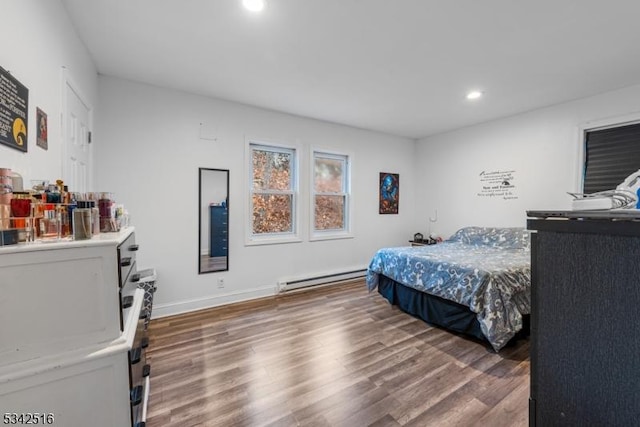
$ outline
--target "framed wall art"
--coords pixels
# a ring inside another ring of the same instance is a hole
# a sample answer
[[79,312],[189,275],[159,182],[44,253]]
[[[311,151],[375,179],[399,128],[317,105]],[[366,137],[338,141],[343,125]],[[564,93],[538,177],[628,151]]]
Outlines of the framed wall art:
[[6,70],[0,66],[0,143],[21,151],[27,152],[28,99],[28,89],[15,78]]
[[43,112],[40,108],[36,108],[36,112],[37,134],[36,145],[46,150],[48,149],[48,131],[47,114]]
[[399,174],[393,173],[381,172],[379,178],[379,214],[398,214],[399,200]]

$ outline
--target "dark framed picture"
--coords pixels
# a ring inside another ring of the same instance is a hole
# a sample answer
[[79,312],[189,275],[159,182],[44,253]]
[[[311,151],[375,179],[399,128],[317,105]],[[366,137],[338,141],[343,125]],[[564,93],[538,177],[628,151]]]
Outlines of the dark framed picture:
[[0,143],[23,152],[27,152],[28,100],[28,89],[6,70],[0,66]]
[[393,173],[381,172],[379,179],[379,214],[398,214],[399,200],[399,174]]
[[48,150],[48,131],[47,114],[43,112],[40,108],[36,108],[37,137],[36,142],[37,145],[45,150]]

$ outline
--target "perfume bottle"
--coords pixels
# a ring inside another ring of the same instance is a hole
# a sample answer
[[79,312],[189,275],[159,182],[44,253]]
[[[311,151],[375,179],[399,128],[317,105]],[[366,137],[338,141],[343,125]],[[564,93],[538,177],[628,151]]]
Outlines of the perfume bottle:
[[31,214],[32,222],[31,220],[32,232],[32,241],[40,237],[41,229],[41,220],[44,215],[44,208],[45,204],[43,202],[44,193],[36,193],[32,195]]
[[40,219],[40,238],[43,240],[59,240],[61,233],[61,220],[59,215],[59,211],[54,207],[53,208],[44,210],[43,214],[43,218]]
[[66,185],[63,186],[62,199],[62,203],[67,204],[71,204],[73,200],[73,193],[69,192],[68,186]]
[[56,209],[58,217],[60,221],[60,237],[63,238],[70,237],[71,233],[72,225],[71,227],[72,217],[69,216],[69,212],[66,204],[60,204],[62,205],[57,205]]
[[55,184],[50,184],[45,191],[43,200],[47,203],[61,203],[61,194],[58,188]]

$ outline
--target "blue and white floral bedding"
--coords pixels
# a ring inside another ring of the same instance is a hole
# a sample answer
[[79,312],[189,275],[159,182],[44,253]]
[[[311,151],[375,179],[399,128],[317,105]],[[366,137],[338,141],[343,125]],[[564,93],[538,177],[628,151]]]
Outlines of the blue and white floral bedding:
[[522,314],[530,314],[530,294],[531,282],[529,233],[522,228],[495,228],[467,227],[457,231],[450,239],[442,243],[428,246],[387,248],[380,249],[371,260],[367,273],[366,282],[370,292],[376,288],[380,274],[412,288],[462,304],[476,314],[483,333],[494,349],[498,352],[522,327]]

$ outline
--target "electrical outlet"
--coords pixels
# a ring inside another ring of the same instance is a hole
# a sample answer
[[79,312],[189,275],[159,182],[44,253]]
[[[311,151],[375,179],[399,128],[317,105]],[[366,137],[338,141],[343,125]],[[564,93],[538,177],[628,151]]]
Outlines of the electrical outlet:
[[224,278],[218,278],[218,288],[224,288],[225,283],[224,282]]

